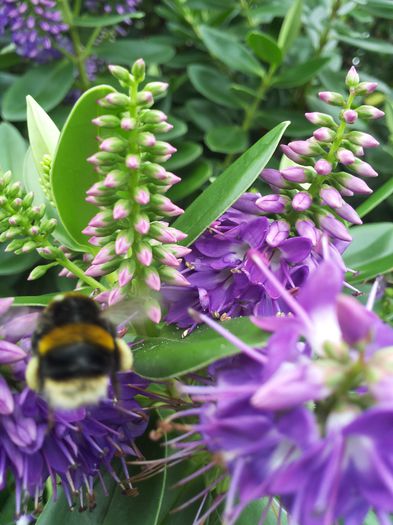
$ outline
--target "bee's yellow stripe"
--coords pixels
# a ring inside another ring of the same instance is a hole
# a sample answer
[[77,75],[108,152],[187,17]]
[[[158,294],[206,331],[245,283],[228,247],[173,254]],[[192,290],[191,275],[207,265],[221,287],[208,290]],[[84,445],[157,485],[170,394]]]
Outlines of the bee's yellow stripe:
[[55,328],[41,338],[38,344],[38,354],[43,355],[55,348],[59,346],[80,342],[85,342],[99,345],[110,351],[115,350],[115,342],[110,333],[98,325],[85,323],[74,323],[60,326]]

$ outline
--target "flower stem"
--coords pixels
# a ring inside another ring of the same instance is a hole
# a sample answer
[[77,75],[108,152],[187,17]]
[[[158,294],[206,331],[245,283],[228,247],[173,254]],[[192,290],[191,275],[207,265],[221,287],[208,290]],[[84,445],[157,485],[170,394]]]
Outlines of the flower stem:
[[58,259],[58,263],[64,267],[89,286],[95,289],[98,289],[102,291],[107,291],[106,287],[101,283],[92,277],[86,275],[83,270],[74,263],[65,257]]

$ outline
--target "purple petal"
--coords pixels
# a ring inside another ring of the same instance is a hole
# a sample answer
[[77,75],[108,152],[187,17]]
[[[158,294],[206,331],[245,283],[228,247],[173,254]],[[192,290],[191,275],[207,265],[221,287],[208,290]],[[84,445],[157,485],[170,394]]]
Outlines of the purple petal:
[[297,237],[288,239],[282,242],[278,247],[284,258],[289,262],[293,263],[297,263],[303,261],[310,254],[312,246],[311,240],[305,237]]

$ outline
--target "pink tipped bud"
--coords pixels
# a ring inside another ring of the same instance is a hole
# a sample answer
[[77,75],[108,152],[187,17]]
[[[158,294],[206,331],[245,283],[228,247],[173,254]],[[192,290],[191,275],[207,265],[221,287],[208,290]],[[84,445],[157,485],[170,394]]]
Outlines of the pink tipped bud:
[[123,117],[120,122],[120,125],[123,130],[128,131],[132,130],[135,128],[136,124],[136,120],[130,117]]
[[150,201],[150,193],[148,189],[146,188],[140,187],[138,188],[137,188],[134,194],[134,199],[137,204],[144,205],[148,204]]
[[335,188],[327,186],[323,186],[320,192],[320,195],[322,199],[323,203],[333,208],[338,208],[342,206],[344,201],[343,201],[342,197],[338,191]]
[[352,131],[347,135],[348,140],[352,142],[365,148],[370,148],[379,146],[379,143],[374,137],[367,133],[356,131]]
[[161,309],[159,304],[157,301],[149,300],[149,302],[146,306],[146,313],[148,317],[151,321],[155,323],[159,323],[161,319]]
[[293,141],[288,144],[289,147],[299,155],[312,156],[319,153],[323,152],[322,148],[316,143],[309,140],[303,141],[297,140],[299,141]]
[[145,77],[145,73],[146,67],[144,60],[142,58],[138,58],[133,64],[131,70],[133,76],[138,83],[143,81]]
[[359,159],[355,159],[357,160],[351,165],[351,168],[355,170],[357,174],[358,174],[364,177],[377,177],[378,173],[375,171],[371,165]]
[[136,252],[136,256],[139,262],[144,266],[150,266],[152,263],[153,254],[152,256],[152,250],[149,244],[144,243],[139,246]]
[[[166,156],[172,156],[177,150],[177,149],[167,142],[161,141],[156,141],[155,145],[151,147],[151,152],[157,155]],[[171,157],[167,157],[169,158],[165,160],[167,160]]]
[[314,167],[315,171],[320,175],[327,175],[331,173],[332,169],[332,164],[328,161],[325,159],[320,159],[315,163]]
[[302,183],[307,182],[309,177],[304,168],[293,166],[294,167],[289,167],[281,170],[281,173],[283,177],[286,181],[288,181],[296,183]]
[[124,299],[123,292],[121,288],[113,288],[109,294],[108,299],[108,306],[110,306],[119,302],[123,300]]
[[350,109],[349,109],[342,112],[342,117],[347,124],[352,124],[357,120],[358,116],[357,111]]
[[100,150],[113,153],[120,153],[126,150],[127,146],[127,142],[124,140],[117,137],[111,137],[102,141],[100,145]]
[[355,67],[353,65],[349,70],[346,76],[345,83],[348,88],[355,88],[358,86],[359,82],[359,76]]
[[350,197],[354,195],[353,191],[350,190],[350,189],[343,187],[341,187],[339,191],[342,196],[346,197]]
[[123,185],[127,180],[127,174],[120,170],[111,170],[106,176],[103,182],[103,185],[107,188],[117,188]]
[[181,178],[170,172],[166,172],[167,178],[166,176],[165,182],[169,185],[171,186],[180,182],[181,180]]
[[91,265],[85,272],[85,274],[88,276],[94,277],[98,277],[102,276],[106,274],[106,272],[103,268],[102,265]]
[[145,147],[151,147],[155,145],[156,144],[156,140],[155,136],[152,133],[146,132],[138,134],[138,144]]
[[160,273],[161,277],[166,283],[178,286],[189,286],[190,284],[189,282],[180,272],[173,268],[166,266],[160,268]]
[[113,212],[113,218],[114,220],[118,220],[126,218],[130,213],[130,204],[127,200],[123,199],[117,202],[114,207]]
[[316,125],[323,126],[325,126],[329,128],[334,128],[338,127],[334,120],[330,115],[324,113],[316,112],[311,112],[309,113],[305,113],[305,117],[312,123]]
[[137,94],[137,104],[140,106],[149,106],[153,105],[154,101],[154,99],[152,93],[148,91],[142,91]]
[[282,189],[288,187],[288,185],[286,181],[281,174],[280,171],[273,169],[265,169],[260,173],[260,178],[269,184],[277,188],[281,188]]
[[282,242],[288,238],[290,231],[290,225],[284,220],[279,220],[271,223],[268,233],[266,237],[266,242],[272,247],[277,247]]
[[356,211],[348,204],[344,201],[341,207],[335,209],[335,211],[339,216],[353,224],[357,224],[358,225],[362,224],[362,221]]
[[97,232],[96,228],[95,228],[91,226],[88,226],[82,230],[82,233],[85,235],[92,236],[92,235],[94,236]]
[[334,139],[336,134],[333,130],[327,127],[322,127],[320,128],[319,128],[313,132],[313,135],[315,139],[321,142],[332,142]]
[[258,198],[255,203],[258,208],[262,211],[266,213],[283,213],[287,204],[289,203],[288,197],[281,195],[275,194],[271,194]]
[[113,247],[110,247],[104,246],[98,253],[94,258],[92,262],[93,265],[97,265],[104,264],[112,260],[114,256],[113,251]]
[[154,254],[157,259],[163,264],[164,264],[168,266],[175,267],[179,266],[180,263],[176,256],[171,252],[173,251],[168,249],[165,247],[161,246],[158,246],[154,247]]
[[346,173],[342,173],[339,180],[341,185],[350,190],[354,193],[359,194],[371,194],[373,190],[367,185],[365,181],[355,176]]
[[371,93],[375,91],[378,85],[376,82],[360,82],[356,89],[356,94],[359,95],[366,95]]
[[148,217],[146,216],[139,216],[136,220],[136,221],[134,225],[135,230],[142,235],[146,235],[149,232],[150,228],[150,222]]
[[165,180],[167,175],[165,168],[164,168],[158,164],[148,162],[143,164],[141,168],[142,168],[143,173],[149,177],[150,177],[157,180]]
[[385,114],[384,112],[373,106],[369,105],[363,105],[359,107],[356,110],[359,116],[359,118],[364,119],[377,119],[382,118]]
[[108,68],[111,74],[117,79],[122,82],[128,83],[130,80],[130,74],[126,68],[116,65],[108,65]]
[[112,115],[102,115],[92,120],[93,124],[99,127],[112,128],[116,128],[120,125],[120,121],[116,116]]
[[148,287],[153,290],[155,291],[159,291],[161,287],[161,282],[160,277],[156,269],[152,268],[150,268],[145,272],[145,276],[144,280]]
[[113,107],[126,108],[130,105],[130,100],[128,96],[124,94],[116,92],[107,95],[102,99],[98,100],[98,104],[103,107]]
[[310,239],[313,246],[316,246],[319,240],[319,233],[313,222],[309,219],[300,219],[296,221],[296,229],[299,235],[306,238]]
[[324,91],[326,92],[319,92],[318,95],[321,100],[331,105],[338,106],[344,106],[345,104],[345,100],[343,96],[339,93],[328,91]]
[[147,84],[146,84],[144,88],[145,90],[149,91],[155,96],[160,95],[165,93],[168,88],[168,83],[164,82],[151,82]]
[[344,241],[351,242],[352,238],[343,224],[343,223],[338,220],[331,214],[327,214],[320,217],[319,221],[322,228],[324,230],[333,237]]
[[87,190],[86,194],[89,196],[100,196],[104,194],[105,192],[102,188],[100,183],[95,183],[91,188]]
[[154,124],[163,122],[167,121],[167,115],[163,112],[159,110],[148,110],[150,109],[143,111],[140,116],[142,122],[150,124]]
[[294,162],[298,164],[303,164],[305,163],[307,159],[298,154],[288,146],[286,145],[281,145],[280,147],[285,156],[287,157]]
[[306,192],[299,192],[293,197],[292,202],[292,208],[296,211],[300,212],[309,209],[312,203],[312,199],[310,195]]
[[154,195],[151,199],[152,205],[155,206],[160,213],[167,216],[176,216],[185,212],[173,203],[170,199],[164,196],[160,195]]
[[192,249],[182,246],[174,244],[172,245],[167,245],[167,249],[168,249],[178,258],[182,258],[192,252]]
[[125,286],[132,280],[135,270],[135,264],[134,264],[127,262],[121,265],[119,271],[118,276],[118,280],[120,287],[124,287]]
[[349,165],[355,162],[356,158],[353,153],[349,150],[344,148],[339,148],[338,152],[337,153],[337,157],[338,161],[344,165]]
[[180,242],[185,239],[186,239],[188,235],[180,230],[177,229],[172,227],[168,227],[170,228],[167,228],[167,232],[174,237],[175,237],[176,241],[176,242]]
[[116,239],[115,246],[115,253],[118,255],[123,255],[127,253],[130,248],[132,244],[132,239],[127,231],[122,233],[119,233]]
[[129,154],[131,155],[127,155],[125,162],[126,167],[132,170],[135,170],[139,168],[140,164],[139,158],[135,155]]

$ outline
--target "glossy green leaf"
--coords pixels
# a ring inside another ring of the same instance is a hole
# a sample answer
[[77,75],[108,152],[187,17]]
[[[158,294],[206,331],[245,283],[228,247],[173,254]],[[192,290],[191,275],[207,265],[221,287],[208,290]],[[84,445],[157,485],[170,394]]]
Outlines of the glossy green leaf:
[[170,171],[179,169],[190,164],[194,161],[199,158],[203,150],[202,146],[196,143],[190,142],[183,142],[178,146],[178,150],[172,158],[165,163],[165,168]]
[[202,25],[199,30],[202,40],[211,54],[222,62],[231,69],[245,73],[260,76],[264,75],[264,71],[261,65],[247,48],[232,35],[225,31]]
[[283,73],[274,80],[274,86],[281,88],[291,88],[303,85],[316,76],[326,65],[330,61],[330,57],[320,57],[318,58],[314,58],[304,63],[285,68],[285,72]]
[[26,100],[27,106],[27,121],[29,140],[34,161],[38,172],[42,172],[41,163],[44,155],[49,155],[53,158],[58,142],[60,135],[60,131],[52,120],[42,107],[31,96],[27,96]]
[[97,210],[95,206],[86,202],[86,191],[97,181],[97,177],[92,166],[85,160],[97,151],[96,129],[90,121],[105,110],[97,104],[97,100],[114,91],[110,86],[95,86],[84,93],[74,106],[61,133],[58,145],[52,165],[51,176],[52,191],[57,210],[65,229],[73,240],[77,243],[90,248],[87,236],[81,233]]
[[248,142],[248,133],[238,126],[232,126],[221,126],[210,129],[205,136],[204,140],[209,149],[214,152],[235,154],[236,153],[242,152],[247,148]]
[[197,99],[192,99],[187,101],[185,108],[186,114],[191,121],[201,130],[206,131],[213,127],[230,123],[230,119],[227,110],[212,103],[207,100]]
[[196,90],[210,100],[220,105],[231,108],[239,108],[240,106],[239,102],[236,97],[231,91],[231,82],[229,78],[220,73],[216,69],[209,66],[195,64],[188,67],[187,71],[191,82]]
[[[179,376],[202,368],[217,360],[240,352],[240,350],[210,328],[204,325],[199,325],[191,334],[184,338],[181,337],[182,331],[173,327],[168,327],[164,336],[157,338],[148,338],[134,350],[134,370],[141,375],[148,378],[161,379]],[[225,328],[248,344],[255,346],[263,345],[268,335],[264,333],[247,318],[238,318],[226,321],[223,325]]]
[[393,270],[393,223],[388,223],[376,223],[353,227],[350,231],[353,241],[344,253],[344,260],[347,266],[359,272],[359,274],[350,278],[351,283],[361,282],[367,279],[371,279],[380,274],[384,274]]
[[172,46],[158,43],[149,39],[122,39],[115,42],[102,44],[94,48],[96,55],[101,58],[110,63],[121,64],[130,66],[133,62],[139,58],[143,58],[148,64],[160,64],[169,62],[175,56],[175,50]]
[[380,187],[357,208],[357,212],[362,219],[364,217],[373,210],[393,194],[393,177],[385,183]]
[[6,244],[2,244],[4,245],[0,245],[0,277],[11,275],[20,274],[25,271],[32,267],[40,258],[36,253],[32,253],[26,254],[16,255],[12,253],[4,251]]
[[339,34],[338,37],[339,40],[348,44],[354,47],[363,49],[375,53],[380,54],[384,54],[393,55],[393,44],[387,41],[368,37],[369,38],[363,38],[353,37],[345,35]]
[[281,107],[277,107],[274,112],[269,110],[261,111],[256,112],[251,126],[256,129],[271,129],[287,118],[290,120],[291,124],[284,133],[285,136],[292,137],[299,137],[304,138],[304,137],[312,134],[315,129],[315,126],[305,119],[304,114],[302,111]]
[[[15,297],[14,301],[13,306],[29,306],[44,307],[48,305],[59,293],[58,291],[55,292],[41,295],[33,296],[19,296]],[[78,289],[78,293],[81,293],[86,295],[90,295],[93,290],[91,288],[86,287]]]
[[186,209],[185,213],[174,222],[174,226],[188,234],[185,244],[190,245],[201,235],[206,228],[232,205],[252,184],[274,153],[285,130],[290,123],[284,122],[277,126],[264,136],[232,164]]
[[170,189],[167,196],[174,201],[178,201],[192,194],[206,182],[207,182],[212,175],[213,171],[211,163],[206,160],[201,160],[193,166],[191,170],[187,170],[187,173],[181,181]]
[[16,121],[22,121],[26,120],[26,96],[31,95],[44,110],[49,111],[58,105],[63,99],[70,89],[74,82],[73,65],[67,61],[60,61],[52,63],[36,66],[32,68],[16,80],[5,93],[2,103],[2,117],[7,120]]
[[266,34],[258,31],[253,31],[248,34],[247,39],[247,43],[249,46],[260,59],[270,64],[278,65],[282,62],[283,56],[282,51],[273,38]]
[[283,21],[278,38],[278,45],[281,49],[284,56],[298,35],[301,27],[301,21],[303,5],[303,0],[294,0],[292,4]]
[[9,123],[4,122],[0,124],[0,170],[3,172],[10,170],[12,173],[15,180],[21,180],[23,171],[23,161],[27,147],[26,142],[18,130],[18,129]]
[[86,15],[79,17],[73,17],[73,25],[80,27],[92,28],[110,26],[115,25],[130,19],[139,19],[144,17],[143,13],[134,11],[136,12],[124,14],[112,14],[101,16]]

